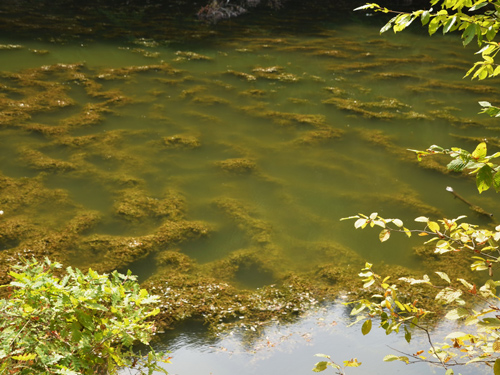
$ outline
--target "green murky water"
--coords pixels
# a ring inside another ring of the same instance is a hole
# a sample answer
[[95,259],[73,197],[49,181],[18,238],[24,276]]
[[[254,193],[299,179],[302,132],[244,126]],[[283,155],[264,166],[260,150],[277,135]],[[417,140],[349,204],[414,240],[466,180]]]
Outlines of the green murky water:
[[478,196],[471,180],[443,173],[444,160],[419,165],[407,148],[421,149],[433,144],[474,149],[478,139],[487,137],[491,149],[498,148],[498,123],[478,114],[477,101],[499,99],[495,81],[475,83],[460,79],[473,61],[472,50],[461,49],[455,39],[408,33],[396,36],[378,34],[379,25],[358,20],[343,22],[333,20],[319,24],[307,20],[278,28],[249,20],[245,25],[199,26],[199,37],[180,41],[171,36],[163,38],[81,39],[50,43],[47,38],[0,36],[0,88],[0,208],[5,212],[0,223],[0,242],[3,267],[21,254],[49,255],[65,262],[102,271],[133,269],[144,280],[156,274],[155,284],[168,299],[167,286],[173,274],[179,291],[182,285],[226,285],[247,289],[290,282],[294,277],[330,287],[335,293],[348,291],[363,261],[397,265],[415,271],[425,270],[425,260],[412,250],[420,241],[395,238],[381,245],[374,231],[355,231],[351,224],[338,219],[357,213],[378,211],[381,215],[409,220],[419,215],[455,217],[466,212],[477,223],[488,223],[446,192],[445,186],[453,186],[461,195],[497,215],[500,207],[493,192]]

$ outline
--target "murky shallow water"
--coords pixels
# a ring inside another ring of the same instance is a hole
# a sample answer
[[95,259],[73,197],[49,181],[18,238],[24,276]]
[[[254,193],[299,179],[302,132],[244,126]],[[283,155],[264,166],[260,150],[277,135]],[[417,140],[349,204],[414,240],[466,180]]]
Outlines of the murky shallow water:
[[477,115],[479,100],[495,101],[499,94],[492,81],[478,85],[460,79],[472,61],[472,50],[461,49],[453,38],[429,38],[417,33],[378,36],[378,24],[333,21],[320,26],[303,23],[300,29],[271,28],[251,21],[244,26],[219,25],[211,31],[215,36],[182,42],[163,39],[81,40],[51,43],[35,38],[1,37],[0,88],[2,110],[0,159],[1,171],[0,208],[5,212],[0,227],[4,264],[27,248],[37,255],[51,255],[80,267],[90,266],[101,271],[130,268],[144,280],[156,272],[163,281],[174,272],[199,274],[243,288],[256,288],[288,280],[293,275],[319,280],[344,292],[364,260],[424,270],[426,262],[411,249],[420,242],[397,238],[380,245],[375,232],[355,232],[351,224],[338,219],[357,213],[377,211],[386,216],[409,220],[418,215],[454,217],[467,212],[478,223],[488,223],[443,190],[449,184],[468,199],[497,215],[499,207],[493,192],[478,196],[471,181],[421,166],[406,149],[426,148],[431,144],[474,148],[478,140],[465,137],[488,137],[492,149],[498,146],[496,121]]

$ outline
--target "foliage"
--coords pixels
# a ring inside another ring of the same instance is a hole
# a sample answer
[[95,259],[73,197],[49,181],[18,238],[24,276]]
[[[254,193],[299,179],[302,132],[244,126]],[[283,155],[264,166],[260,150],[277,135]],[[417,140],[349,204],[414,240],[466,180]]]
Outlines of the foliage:
[[361,362],[358,362],[356,358],[349,360],[343,361],[343,367],[334,362],[329,355],[321,354],[316,354],[317,357],[321,357],[326,359],[326,361],[321,361],[317,363],[313,369],[314,372],[321,372],[325,370],[329,367],[332,367],[337,370],[337,374],[341,375],[345,375],[345,368],[350,367],[359,367],[361,364]]
[[66,375],[89,374],[116,374],[120,367],[125,366],[138,369],[141,374],[151,374],[155,371],[167,372],[156,364],[162,358],[152,350],[145,358],[132,352],[132,345],[137,342],[148,344],[156,327],[148,319],[159,311],[153,307],[157,300],[156,296],[149,295],[147,291],[139,288],[135,276],[121,274],[116,271],[109,275],[101,275],[90,269],[86,275],[78,269],[68,267],[62,279],[55,275],[60,273],[61,264],[46,259],[42,262],[33,259],[22,261],[22,265],[15,265],[9,274],[13,280],[7,287],[9,295],[7,299],[0,300],[0,374],[61,374]]
[[[448,370],[447,374],[453,374],[452,365],[464,365],[476,362],[494,364],[495,375],[500,374],[500,308],[497,304],[500,300],[496,293],[496,289],[500,284],[500,280],[489,279],[480,287],[462,278],[453,281],[445,272],[434,272],[439,276],[438,283],[425,274],[421,279],[409,278],[399,278],[397,282],[389,282],[390,276],[383,278],[372,271],[372,264],[367,263],[359,275],[363,278],[364,288],[375,288],[377,292],[369,298],[358,300],[350,314],[358,315],[357,321],[363,320],[362,333],[367,335],[372,325],[372,319],[376,317],[380,319],[380,326],[389,334],[404,329],[406,340],[410,343],[413,329],[420,329],[426,333],[430,345],[429,356],[424,356],[424,350],[418,350],[415,354],[399,356],[387,355],[383,361],[392,361],[397,360],[409,363],[421,360],[441,365]],[[480,229],[474,225],[466,223],[458,223],[463,217],[433,221],[426,217],[419,217],[414,220],[426,225],[423,229],[411,230],[406,228],[401,220],[381,218],[376,212],[370,215],[356,215],[345,219],[356,219],[355,227],[360,228],[380,226],[382,230],[379,237],[382,242],[388,240],[391,232],[401,232],[411,237],[412,233],[432,237],[425,244],[433,244],[435,253],[469,251],[472,255],[471,270],[480,271],[487,270],[491,278],[493,274],[493,266],[500,262],[500,225],[493,230]],[[452,332],[445,337],[450,342],[438,345],[433,342],[428,328],[422,323],[433,311],[428,311],[425,303],[421,306],[417,299],[412,299],[407,292],[400,292],[398,285],[402,283],[413,285],[418,284],[428,286],[435,294],[435,300],[441,303],[446,309],[445,318],[452,321],[463,322],[468,332]]]
[[487,146],[485,142],[481,142],[472,153],[462,149],[454,147],[450,149],[446,149],[432,144],[426,151],[410,150],[415,152],[419,161],[425,156],[439,154],[449,155],[454,158],[447,166],[448,169],[456,172],[461,172],[465,170],[471,170],[470,174],[476,174],[476,183],[479,193],[493,187],[497,192],[500,191],[500,165],[492,163],[491,160],[500,157],[500,152],[487,156]]
[[[454,31],[461,32],[461,38],[464,46],[469,44],[474,38],[481,48],[475,53],[483,58],[474,64],[464,75],[481,80],[500,75],[500,66],[495,63],[495,58],[500,50],[500,44],[494,41],[500,27],[500,22],[498,17],[500,10],[500,0],[431,0],[431,6],[440,5],[441,9],[435,12],[432,8],[425,10],[419,10],[411,12],[398,12],[390,10],[377,4],[369,3],[354,10],[372,10],[379,12],[396,14],[381,30],[381,34],[391,29],[396,33],[403,30],[410,26],[416,19],[420,19],[422,25],[427,26],[429,34],[433,35],[441,28],[444,35]],[[492,105],[487,102],[481,102],[482,112],[496,117],[500,117],[500,108]]]

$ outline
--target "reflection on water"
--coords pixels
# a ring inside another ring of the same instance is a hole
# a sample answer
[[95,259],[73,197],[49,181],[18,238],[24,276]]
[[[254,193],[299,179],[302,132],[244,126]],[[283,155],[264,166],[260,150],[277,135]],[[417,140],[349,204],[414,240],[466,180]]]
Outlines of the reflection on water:
[[[338,220],[356,213],[377,211],[383,216],[410,220],[417,215],[455,217],[465,212],[475,221],[486,225],[487,220],[476,216],[444,190],[449,184],[469,200],[497,214],[499,206],[490,192],[478,196],[470,179],[446,174],[443,160],[418,164],[407,149],[425,148],[432,144],[473,149],[480,138],[488,137],[491,151],[499,145],[494,120],[477,115],[479,100],[495,101],[499,92],[494,86],[460,80],[472,60],[471,50],[449,48],[456,41],[447,37],[426,38],[417,33],[378,36],[379,26],[368,23],[331,21],[313,25],[305,21],[298,32],[249,21],[243,25],[219,25],[212,30],[200,25],[200,40],[172,43],[161,38],[68,41],[60,43],[4,35],[0,40],[1,169],[0,202],[3,212],[0,233],[3,263],[28,248],[37,256],[48,255],[80,267],[91,267],[100,271],[130,268],[144,280],[155,274],[154,282],[169,301],[167,283],[174,279],[179,291],[185,285],[223,288],[227,285],[251,289],[294,282],[306,290],[321,283],[334,294],[352,287],[357,271],[365,261],[393,264],[422,272],[426,260],[411,248],[420,242],[399,237],[381,245],[372,231],[355,232],[351,224]],[[195,304],[190,300],[176,307]],[[341,340],[358,340],[349,335]]]
[[[346,374],[359,375],[363,374],[376,375],[397,374],[402,373],[411,375],[430,374],[441,374],[445,370],[422,363],[407,365],[402,362],[382,362],[383,357],[389,354],[402,355],[401,353],[411,354],[420,350],[426,350],[429,346],[427,339],[424,335],[416,332],[410,345],[405,342],[403,333],[387,336],[382,329],[375,329],[366,336],[361,335],[360,324],[348,327],[352,320],[348,317],[344,308],[337,305],[307,315],[301,321],[291,325],[274,325],[266,329],[261,338],[246,345],[236,336],[228,336],[219,340],[207,341],[203,326],[193,325],[183,328],[182,333],[167,333],[159,349],[170,350],[172,364],[164,365],[170,374],[208,374],[231,375],[236,373],[244,375],[285,373],[290,374],[311,374],[315,363],[324,360],[314,356],[319,353],[330,355],[333,361],[339,364],[356,357],[362,364],[359,368],[346,368]],[[471,365],[459,368],[462,375],[476,375],[487,374],[491,372],[486,366]],[[443,339],[444,335],[437,334],[433,337],[438,342]],[[454,327],[448,326],[440,328],[452,332]],[[123,370],[122,375],[130,374],[130,370]],[[328,369],[325,373],[334,374],[333,369]]]

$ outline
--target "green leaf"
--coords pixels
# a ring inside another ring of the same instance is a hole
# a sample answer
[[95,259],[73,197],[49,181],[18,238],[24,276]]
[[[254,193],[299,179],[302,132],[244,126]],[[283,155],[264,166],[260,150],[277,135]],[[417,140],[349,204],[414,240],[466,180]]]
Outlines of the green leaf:
[[443,28],[443,34],[445,34],[449,32],[455,23],[457,19],[457,16],[453,16],[452,18],[451,16],[445,24]]
[[421,16],[421,20],[422,26],[424,26],[429,22],[430,18],[430,12],[427,10],[423,12]]
[[330,362],[322,361],[317,363],[316,363],[315,367],[311,370],[314,372],[321,372],[327,369],[328,363]]
[[412,337],[411,333],[407,328],[406,326],[404,327],[405,331],[405,341],[406,339],[407,343],[410,343],[411,341],[411,337]]
[[464,170],[467,165],[467,162],[463,160],[459,157],[458,157],[454,159],[447,165],[447,169],[456,172],[460,172]]
[[488,165],[485,165],[481,168],[480,168],[476,176],[476,182],[477,188],[480,194],[481,193],[489,189],[493,184],[494,180],[492,170]]
[[394,17],[384,25],[380,31],[381,34],[387,31],[392,27],[393,23],[397,18],[397,16]]
[[431,35],[432,35],[436,32],[440,25],[440,20],[437,16],[430,21],[428,28],[430,36]]
[[469,7],[469,11],[474,11],[479,9],[487,5],[489,5],[488,4],[487,0],[481,0],[477,2],[470,8]]
[[495,375],[500,375],[500,358],[497,358],[495,361],[493,368],[494,374]]
[[497,32],[493,26],[490,26],[488,29],[487,34],[486,32],[486,37],[488,41],[492,41],[495,37],[497,33]]
[[91,331],[93,331],[95,328],[93,321],[91,316],[83,312],[79,311],[76,312],[76,313],[78,320],[82,326]]
[[477,326],[486,327],[492,329],[496,329],[500,328],[500,319],[496,318],[485,318],[477,324],[479,325]]
[[500,171],[497,171],[493,176],[493,185],[495,189],[497,192],[500,191]]
[[370,318],[363,323],[361,330],[363,335],[367,335],[371,330],[372,326],[372,321]]

